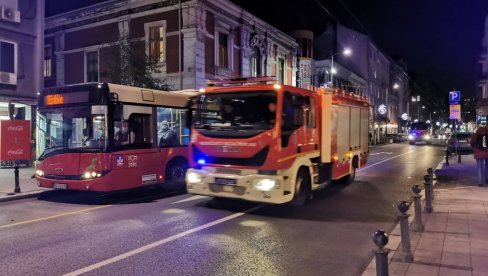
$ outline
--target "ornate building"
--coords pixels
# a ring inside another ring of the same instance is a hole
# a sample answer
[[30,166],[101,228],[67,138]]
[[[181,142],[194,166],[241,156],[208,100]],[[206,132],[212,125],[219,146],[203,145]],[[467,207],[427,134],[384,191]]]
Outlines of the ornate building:
[[91,81],[111,81],[106,73],[111,67],[111,53],[125,41],[129,41],[131,46],[142,48],[150,60],[156,60],[159,72],[157,77],[165,80],[171,89],[201,88],[205,86],[206,80],[234,77],[274,75],[282,84],[295,84],[297,43],[290,37],[236,5],[227,0],[189,1],[127,0],[123,1],[110,1],[46,18],[46,29],[45,46],[52,55],[48,58],[53,65],[50,77],[45,79],[45,85],[50,86]]

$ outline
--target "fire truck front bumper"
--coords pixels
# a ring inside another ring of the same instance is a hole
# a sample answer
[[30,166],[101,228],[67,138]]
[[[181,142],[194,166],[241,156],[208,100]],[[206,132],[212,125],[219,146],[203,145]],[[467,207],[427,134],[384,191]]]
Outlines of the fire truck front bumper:
[[187,191],[193,194],[206,195],[210,196],[240,199],[249,201],[279,204],[287,202],[291,200],[293,195],[284,190],[285,184],[282,176],[274,175],[266,175],[258,174],[258,171],[244,170],[232,170],[239,173],[219,173],[213,168],[209,170],[203,169],[188,169],[186,176]]

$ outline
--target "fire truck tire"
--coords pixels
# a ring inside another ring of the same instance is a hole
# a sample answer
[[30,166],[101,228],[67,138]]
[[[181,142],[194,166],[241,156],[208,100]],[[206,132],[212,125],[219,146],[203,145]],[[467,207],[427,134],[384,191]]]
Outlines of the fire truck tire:
[[290,206],[297,207],[304,205],[309,197],[310,197],[311,189],[309,173],[303,168],[299,170],[296,181],[295,190],[296,188],[295,193],[293,199],[289,203]]
[[171,160],[166,167],[165,174],[166,182],[177,182],[184,181],[185,176],[186,172],[189,167],[188,163],[182,158],[178,158]]

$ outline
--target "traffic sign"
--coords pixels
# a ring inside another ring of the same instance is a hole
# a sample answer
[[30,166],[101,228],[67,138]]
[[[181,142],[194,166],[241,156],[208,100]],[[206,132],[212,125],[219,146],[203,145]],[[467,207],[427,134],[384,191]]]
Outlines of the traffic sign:
[[455,103],[459,103],[461,99],[461,92],[459,91],[453,91],[449,92],[449,102]]
[[450,119],[455,119],[460,120],[461,118],[461,105],[457,104],[451,104],[450,107]]

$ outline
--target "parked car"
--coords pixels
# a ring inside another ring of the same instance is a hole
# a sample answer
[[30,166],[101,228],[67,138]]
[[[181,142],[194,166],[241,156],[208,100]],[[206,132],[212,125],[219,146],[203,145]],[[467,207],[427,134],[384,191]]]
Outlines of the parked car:
[[434,145],[443,145],[443,146],[448,144],[450,137],[450,135],[440,134],[434,134],[436,135],[432,135],[431,139],[431,143]]
[[399,143],[407,141],[407,136],[404,134],[398,134],[400,133],[392,135],[393,142],[395,143]]
[[474,152],[470,144],[471,136],[472,138],[473,133],[467,132],[465,133],[461,133],[453,134],[450,138],[448,142],[448,146],[447,150],[452,153],[456,153],[462,155],[470,154]]

